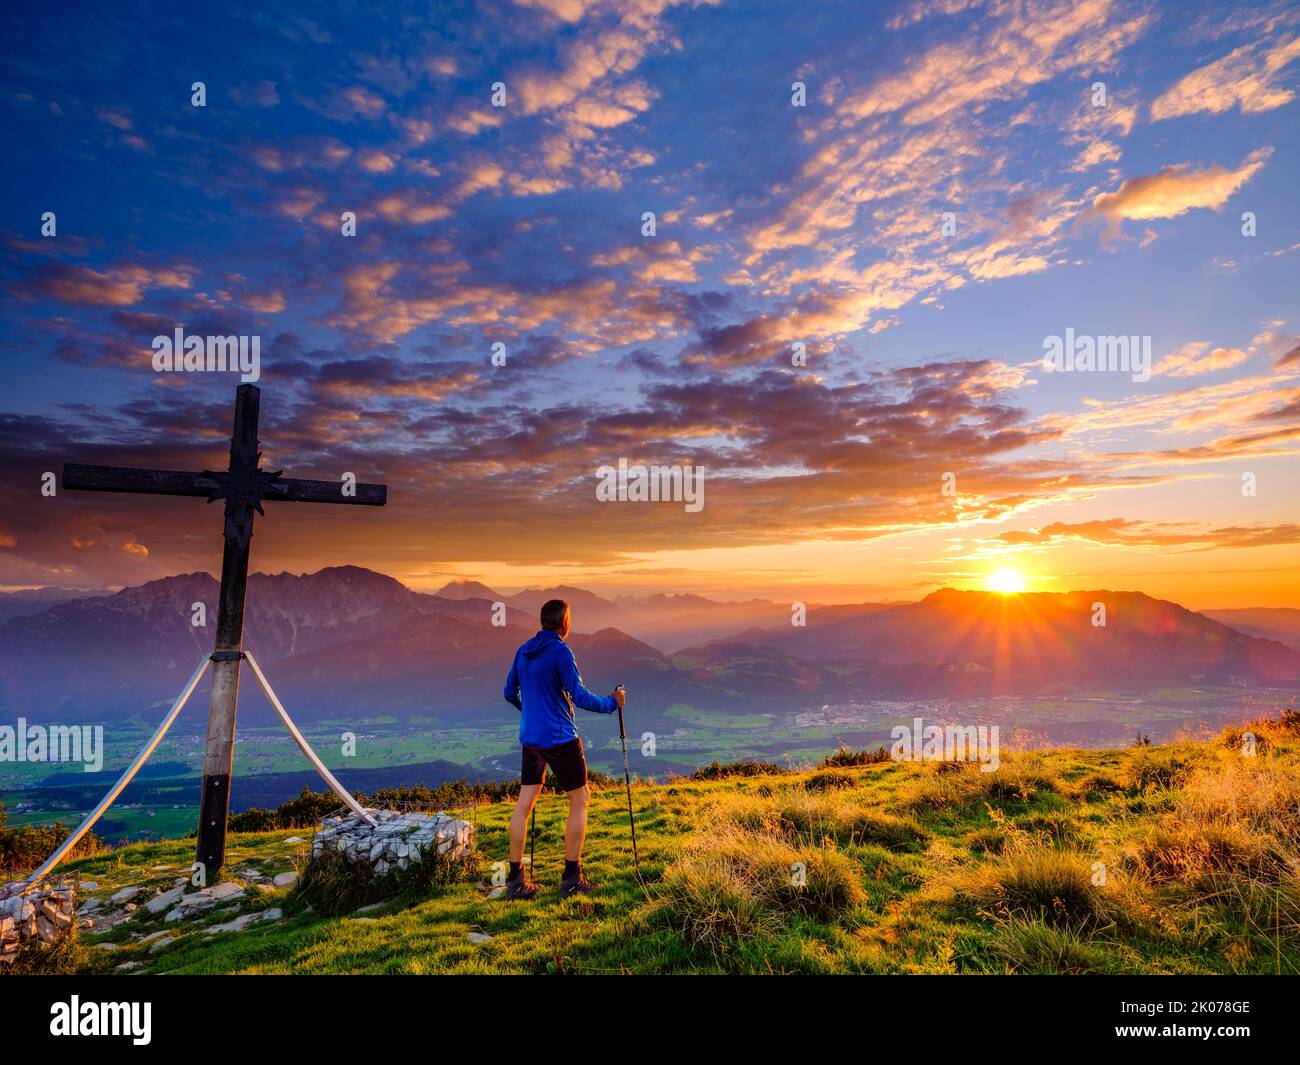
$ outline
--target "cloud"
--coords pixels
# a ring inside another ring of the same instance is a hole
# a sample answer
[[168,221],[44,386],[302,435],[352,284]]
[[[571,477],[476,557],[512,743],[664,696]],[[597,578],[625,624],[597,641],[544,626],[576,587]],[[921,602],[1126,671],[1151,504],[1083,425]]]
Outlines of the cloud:
[[390,222],[414,225],[422,225],[448,218],[453,212],[448,204],[434,200],[415,190],[395,190],[382,195],[371,203],[370,207],[374,213]]
[[309,186],[295,186],[286,188],[273,195],[273,209],[278,213],[300,223],[316,211],[319,206],[325,202],[326,196],[321,189]]
[[[705,11],[665,0],[520,0],[492,24],[408,22],[381,12],[367,31],[336,11],[326,31],[301,25],[229,89],[239,121],[196,128],[165,110],[151,85],[130,83],[130,64],[104,59],[122,75],[50,128],[50,158],[74,174],[77,154],[130,132],[94,112],[101,100],[169,150],[174,165],[150,167],[120,151],[147,211],[123,200],[109,232],[87,232],[76,265],[37,269],[56,242],[27,241],[10,262],[6,282],[20,316],[8,334],[15,357],[113,367],[102,410],[56,410],[43,443],[78,441],[105,461],[218,462],[229,419],[229,387],[193,379],[161,386],[144,371],[152,335],[225,317],[219,332],[245,332],[265,315],[301,338],[267,346],[266,432],[276,465],[334,468],[359,453],[405,490],[383,543],[429,556],[597,560],[627,551],[833,538],[847,541],[993,521],[1114,490],[1207,476],[1189,465],[1300,449],[1300,343],[1281,336],[1266,351],[1228,330],[1165,352],[1159,386],[1136,394],[1093,379],[1103,400],[1059,398],[1003,347],[1010,316],[1058,315],[1093,283],[1071,226],[1082,215],[1164,236],[1193,207],[1223,208],[1267,157],[1179,152],[1120,173],[1154,92],[1151,72],[1188,53],[1182,14],[1113,0],[948,0],[890,5],[882,17],[805,21],[786,35],[770,5]],[[709,465],[710,505],[699,522],[595,508],[585,477],[598,464],[631,452]],[[181,246],[204,268],[172,278],[101,262],[102,243],[141,235],[152,246]],[[187,548],[153,521],[80,536],[130,563],[125,544],[149,544],[148,566],[169,567]],[[517,535],[520,497],[555,516],[534,539]],[[356,543],[305,528],[302,552],[347,551]],[[1167,267],[1194,302],[1201,260]],[[1087,89],[1099,77],[1120,86],[1107,108],[1090,108]],[[1231,132],[1231,114],[1197,132],[1194,144],[1215,146]],[[1133,242],[1119,288],[1153,267]],[[31,113],[72,94],[33,83]],[[935,488],[946,471],[960,470],[961,498],[946,501]],[[648,208],[660,215],[659,238],[638,240],[638,218]],[[788,108],[790,77],[808,80],[809,108]],[[1264,253],[1240,252],[1240,282],[1250,285]],[[1201,64],[1234,47],[1192,38]],[[359,213],[357,238],[338,236],[341,210]],[[509,106],[489,108],[488,86],[505,81]],[[792,342],[805,343],[811,366],[792,373]],[[118,444],[146,426],[149,455]],[[487,362],[495,339],[509,343],[507,367]],[[36,540],[26,525],[11,531],[26,552]],[[956,215],[956,234],[940,234],[941,211]],[[67,86],[84,75],[68,61]]]
[[[511,402],[500,383],[482,389],[474,378],[502,373],[463,363],[368,356],[325,362],[305,377],[292,402],[286,390],[262,412],[273,463],[299,475],[365,464],[366,479],[410,486],[402,507],[386,513],[391,539],[423,557],[490,557],[526,561],[581,557],[587,565],[641,551],[677,549],[685,543],[780,544],[803,536],[852,541],[960,522],[1001,520],[1036,506],[1126,482],[1016,455],[1055,436],[1005,400],[1006,370],[983,360],[937,362],[876,373],[858,384],[835,384],[788,372],[766,371],[752,377],[646,383],[633,402],[592,405],[565,397],[545,405]],[[46,467],[51,446],[91,462],[148,466],[164,454],[179,468],[199,468],[218,460],[228,429],[229,391],[210,388],[211,402],[182,404],[154,394],[122,408],[64,409],[59,420],[0,416],[0,490],[10,490]],[[208,515],[134,501],[128,510],[94,497],[74,507],[27,508],[8,529],[31,565],[65,558],[69,536],[100,545],[149,545],[151,563],[163,572],[192,547],[183,530],[195,530]],[[634,461],[706,461],[711,502],[688,526],[681,509],[611,508],[595,502],[593,471],[624,454]],[[334,524],[302,523],[277,509],[273,520],[293,529],[294,551],[324,552],[339,535]],[[519,501],[545,499],[548,518],[518,536]],[[943,472],[964,469],[959,505],[939,493]],[[88,550],[81,566],[124,576],[113,561]],[[562,350],[543,343],[538,357],[547,360]]]
[[388,111],[388,104],[383,95],[364,85],[356,84],[344,87],[336,87],[320,95],[298,96],[298,103],[332,120],[349,123],[378,119]]
[[385,173],[393,170],[397,162],[397,157],[387,152],[379,150],[368,150],[359,154],[357,158],[358,165],[368,173]]
[[717,249],[700,244],[686,250],[678,240],[655,240],[622,247],[615,251],[596,255],[591,262],[598,266],[632,266],[635,279],[646,284],[661,282],[689,283],[699,280],[698,264],[708,259]]
[[280,313],[288,306],[283,292],[276,290],[255,293],[251,293],[245,297],[245,302],[249,308],[259,313],[268,314]]
[[1074,2],[1042,2],[1001,6],[997,12],[1002,18],[980,20],[981,31],[963,41],[939,43],[907,65],[902,72],[886,78],[846,102],[857,117],[896,112],[906,126],[927,123],[969,106],[984,107],[1009,95],[1018,95],[1072,68],[1100,70],[1111,65],[1119,51],[1143,31],[1152,19],[1144,12],[1125,17],[1111,0],[1085,0]]
[[616,22],[603,28],[592,30],[572,40],[564,47],[558,67],[524,71],[509,78],[508,85],[518,96],[525,114],[552,111],[577,102],[599,84],[634,71],[649,52],[671,43],[671,38],[662,21],[663,12],[681,0],[633,0],[622,5]]
[[99,270],[68,263],[39,264],[25,280],[15,286],[15,291],[26,299],[46,298],[74,306],[113,307],[129,306],[138,303],[150,288],[184,289],[190,287],[193,270],[188,267],[149,267],[141,265],[122,265]]
[[[881,75],[861,80],[851,71],[825,79],[824,112],[811,111],[802,136],[809,155],[789,179],[758,192],[729,226],[742,231],[750,252],[725,280],[750,286],[763,296],[803,291],[798,298],[823,309],[798,328],[818,327],[817,337],[859,330],[914,301],[929,302],[971,281],[988,282],[1043,272],[1068,259],[1058,251],[1084,201],[1065,189],[1019,184],[1007,177],[1018,121],[999,113],[1053,79],[1091,77],[1114,66],[1122,52],[1140,38],[1152,21],[1149,13],[1123,11],[1109,0],[1040,1],[994,5],[958,33],[926,32],[920,48],[898,61],[883,59]],[[1104,115],[1061,120],[1075,142],[1127,133],[1136,115],[1133,104],[1116,105]],[[913,10],[917,20],[962,9],[964,4],[939,4]],[[940,232],[940,212],[951,209],[957,219],[956,237]],[[1108,147],[1094,150],[1090,165],[1119,153]],[[695,216],[711,216],[706,203]]]
[[885,24],[889,30],[899,30],[923,21],[942,16],[949,16],[963,12],[982,5],[985,0],[911,0],[903,5],[903,9]]
[[352,148],[333,137],[296,137],[278,140],[274,143],[253,141],[241,145],[238,150],[241,157],[246,157],[252,160],[260,170],[275,174],[297,174],[297,179],[301,181],[303,172],[310,170],[330,171],[353,154]]
[[1245,114],[1262,113],[1285,105],[1294,98],[1294,91],[1286,87],[1283,80],[1285,68],[1300,56],[1300,36],[1293,37],[1284,31],[1281,39],[1270,45],[1266,39],[1242,46],[1225,56],[1191,72],[1155,100],[1151,106],[1152,122],[1199,113],[1219,114],[1237,107]]
[[1208,342],[1190,342],[1162,359],[1153,369],[1153,373],[1179,377],[1192,376],[1219,371],[1239,365],[1249,357],[1247,352],[1237,348],[1213,347]]
[[602,5],[602,0],[512,0],[517,6],[543,11],[566,22],[578,22],[592,9]]
[[1027,531],[1010,531],[1000,534],[996,539],[1003,543],[1015,545],[1051,544],[1069,540],[1083,541],[1091,544],[1129,548],[1158,548],[1185,547],[1197,550],[1207,550],[1300,544],[1300,524],[1291,523],[1236,526],[1215,526],[1204,523],[1184,522],[1137,521],[1114,518],[1076,523],[1058,522]]
[[1215,165],[1197,171],[1188,164],[1168,166],[1153,175],[1145,175],[1125,180],[1115,192],[1099,194],[1084,217],[1104,219],[1112,229],[1118,228],[1124,220],[1146,220],[1174,218],[1194,209],[1218,209],[1262,168],[1272,153],[1271,147],[1250,153],[1236,169]]
[[235,86],[230,91],[230,96],[235,102],[254,107],[263,108],[272,108],[278,106],[280,101],[276,82],[268,80],[264,80],[253,83]]
[[133,123],[129,116],[122,110],[108,107],[100,107],[95,110],[96,117],[106,124],[121,131],[129,131],[133,129]]
[[628,172],[654,163],[655,155],[637,144],[616,145],[608,133],[629,123],[649,109],[658,95],[645,81],[632,76],[648,55],[681,46],[665,23],[666,12],[675,7],[709,5],[719,0],[519,0],[519,6],[542,10],[561,22],[582,24],[580,33],[560,35],[552,57],[499,73],[507,93],[507,107],[488,107],[486,101],[462,104],[443,119],[449,130],[471,137],[511,121],[535,116],[541,119],[541,144],[505,154],[493,148],[510,177],[498,187],[517,196],[548,194],[576,186],[618,189]]
[[[1160,393],[1107,401],[1085,399],[1083,409],[1076,412],[1046,415],[1044,419],[1068,437],[1085,433],[1130,435],[1135,430],[1158,433],[1186,433],[1216,430],[1238,430],[1248,426],[1260,415],[1273,409],[1280,390],[1298,380],[1295,371],[1285,374],[1254,374],[1212,384],[1206,384]],[[1206,450],[1207,457],[1212,457],[1215,450]],[[1231,446],[1232,438],[1221,443]]]
[[394,358],[373,356],[365,358],[325,363],[313,377],[312,387],[324,396],[343,397],[351,401],[373,401],[380,397],[410,397],[439,403],[449,396],[472,386],[480,379],[481,370],[466,364],[452,366],[430,362],[413,363]]
[[1106,162],[1118,162],[1122,157],[1122,150],[1116,140],[1126,138],[1132,130],[1137,120],[1139,109],[1136,104],[1124,104],[1115,95],[1108,95],[1106,106],[1093,107],[1090,94],[1066,124],[1067,138],[1071,144],[1079,146],[1078,155],[1069,168],[1071,172],[1080,173]]

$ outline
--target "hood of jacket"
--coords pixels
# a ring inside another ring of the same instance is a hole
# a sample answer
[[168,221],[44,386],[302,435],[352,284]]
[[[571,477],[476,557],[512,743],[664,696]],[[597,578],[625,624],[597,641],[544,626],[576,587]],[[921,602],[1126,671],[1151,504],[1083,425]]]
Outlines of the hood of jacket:
[[549,647],[558,642],[563,642],[558,633],[551,630],[540,630],[520,647],[520,652],[529,659],[535,659]]

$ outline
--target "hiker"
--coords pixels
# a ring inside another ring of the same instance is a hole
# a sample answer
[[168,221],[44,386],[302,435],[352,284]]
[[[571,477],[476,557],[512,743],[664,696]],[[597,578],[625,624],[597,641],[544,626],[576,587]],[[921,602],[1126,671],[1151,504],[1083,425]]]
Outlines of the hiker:
[[508,899],[529,899],[539,890],[522,868],[526,827],[549,766],[570,802],[565,834],[565,865],[561,885],[562,898],[593,891],[581,870],[581,854],[585,835],[589,792],[585,757],[574,719],[574,706],[597,713],[615,714],[625,703],[621,688],[604,697],[594,694],[583,685],[572,650],[565,642],[571,627],[570,604],[557,599],[546,602],[540,609],[541,630],[518,649],[505,684],[504,698],[521,711],[522,773],[520,795],[511,818],[509,834],[510,869],[505,894]]

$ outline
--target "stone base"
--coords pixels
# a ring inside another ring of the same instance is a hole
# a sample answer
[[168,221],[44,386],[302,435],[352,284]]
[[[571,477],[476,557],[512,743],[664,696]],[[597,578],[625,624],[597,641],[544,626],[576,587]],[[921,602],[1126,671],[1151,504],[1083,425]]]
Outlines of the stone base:
[[381,877],[415,864],[434,852],[456,860],[473,848],[473,825],[444,813],[435,814],[381,810],[368,810],[378,824],[373,827],[357,815],[326,818],[314,836],[312,850],[313,858],[328,850],[338,851],[349,862],[366,861],[372,865],[376,875]]
[[43,949],[51,947],[70,932],[74,924],[74,886],[70,883],[51,885],[39,885],[23,893],[20,881],[0,888],[0,966],[9,963],[16,957],[20,949],[30,944],[35,944]]

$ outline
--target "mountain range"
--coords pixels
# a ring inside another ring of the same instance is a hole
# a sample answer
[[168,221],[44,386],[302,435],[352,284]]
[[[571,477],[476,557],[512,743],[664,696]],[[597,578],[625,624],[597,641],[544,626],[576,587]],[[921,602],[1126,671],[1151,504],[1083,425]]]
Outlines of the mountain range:
[[[789,623],[792,604],[756,598],[741,602],[723,602],[692,594],[657,594],[649,596],[619,596],[609,600],[582,588],[564,585],[545,589],[531,588],[506,596],[476,581],[458,581],[449,583],[435,593],[436,597],[459,600],[481,600],[504,603],[513,621],[514,611],[526,617],[526,625],[535,622],[542,604],[552,598],[562,598],[571,604],[576,628],[588,632],[615,627],[670,653],[753,626],[772,627]],[[824,609],[869,610],[889,606],[865,604],[858,607]]]
[[[500,722],[515,712],[502,701],[501,686],[514,651],[536,628],[537,609],[547,598],[564,598],[573,604],[576,631],[570,638],[588,686],[601,692],[623,682],[644,712],[661,714],[677,703],[718,712],[790,711],[853,700],[1059,694],[1231,683],[1285,688],[1300,679],[1300,652],[1279,637],[1295,638],[1290,611],[1246,610],[1237,626],[1134,591],[1009,594],[942,589],[917,602],[809,606],[805,626],[792,625],[790,604],[758,599],[728,604],[697,595],[602,598],[579,588],[531,589],[504,597],[477,582],[458,582],[429,595],[368,569],[344,565],[309,574],[253,574],[248,584],[245,641],[296,718],[312,720],[376,714],[432,714],[447,721]],[[152,721],[212,645],[217,583],[206,573],[190,573],[122,590],[61,601],[0,623],[0,712],[33,720],[114,720],[140,713]],[[240,718],[269,716],[269,710],[246,677]],[[495,603],[505,603],[505,625],[493,624]],[[1096,624],[1098,603],[1105,606],[1105,625]],[[690,632],[705,638],[683,645]]]
[[1246,634],[1280,642],[1294,650],[1300,651],[1300,608],[1248,608],[1242,609],[1208,610],[1202,612],[1207,616]]
[[112,594],[105,590],[70,589],[43,587],[32,589],[23,589],[0,593],[0,624],[15,617],[28,616],[42,612],[52,606],[75,599]]

